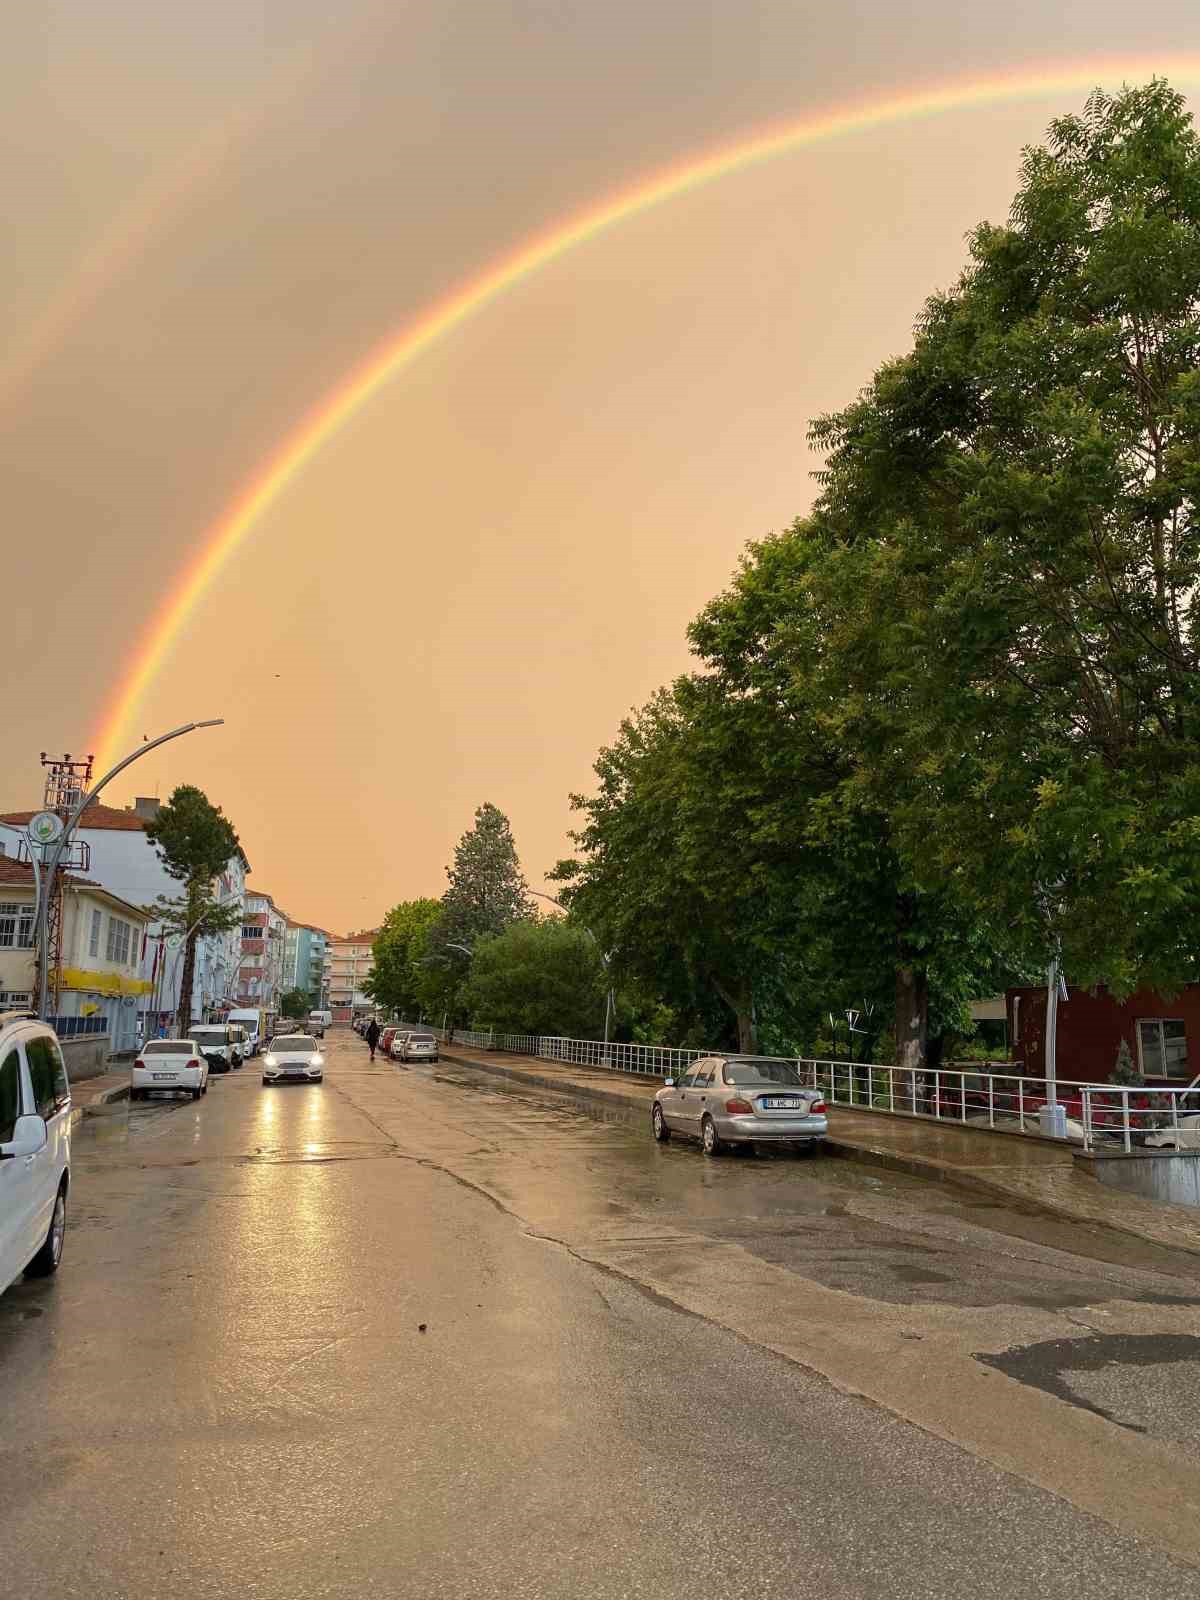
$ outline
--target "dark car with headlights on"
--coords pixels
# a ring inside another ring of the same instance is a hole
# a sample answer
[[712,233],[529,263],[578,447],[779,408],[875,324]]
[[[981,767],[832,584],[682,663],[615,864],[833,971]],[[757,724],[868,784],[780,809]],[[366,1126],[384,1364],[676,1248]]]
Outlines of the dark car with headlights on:
[[829,1131],[823,1092],[804,1082],[796,1066],[789,1061],[766,1058],[711,1056],[692,1063],[678,1080],[667,1079],[651,1106],[653,1138],[663,1143],[676,1134],[698,1140],[707,1156],[716,1156],[726,1148],[752,1148],[757,1144],[784,1144],[812,1151]]

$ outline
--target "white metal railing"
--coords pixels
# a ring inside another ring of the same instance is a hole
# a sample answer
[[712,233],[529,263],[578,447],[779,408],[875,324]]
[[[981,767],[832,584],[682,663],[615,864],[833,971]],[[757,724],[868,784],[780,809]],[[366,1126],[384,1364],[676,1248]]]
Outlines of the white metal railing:
[[[484,1030],[469,1030],[457,1028],[453,1030],[453,1042],[475,1048],[527,1055],[535,1058],[576,1065],[589,1065],[646,1076],[665,1077],[675,1074],[685,1065],[714,1053],[710,1051],[662,1046],[575,1039],[558,1036],[532,1036]],[[435,1027],[431,1029],[444,1044],[448,1038],[447,1030]]]
[[1194,1086],[1156,1087],[1105,1084],[1082,1086],[1082,1116],[1085,1150],[1120,1149],[1128,1153],[1135,1147],[1175,1150],[1200,1150],[1200,1092]]
[[[968,1065],[919,1069],[827,1059],[759,1057],[787,1061],[833,1105],[976,1128],[1043,1134],[1040,1114],[1050,1098],[1046,1078],[1019,1070],[998,1072]],[[1066,1137],[1090,1150],[1142,1147],[1200,1151],[1200,1084],[1167,1089],[1058,1082],[1057,1099],[1066,1112]],[[717,1051],[455,1028],[453,1043],[573,1065],[594,1066],[654,1078],[677,1077],[692,1063]],[[429,1029],[444,1043],[448,1030],[433,1027]]]
[[1047,1100],[1046,1078],[1023,1073],[977,1070],[969,1066],[914,1069],[879,1064],[803,1058],[796,1063],[813,1087],[820,1088],[829,1103],[857,1109],[881,1111],[971,1126],[1039,1132],[1038,1113]]

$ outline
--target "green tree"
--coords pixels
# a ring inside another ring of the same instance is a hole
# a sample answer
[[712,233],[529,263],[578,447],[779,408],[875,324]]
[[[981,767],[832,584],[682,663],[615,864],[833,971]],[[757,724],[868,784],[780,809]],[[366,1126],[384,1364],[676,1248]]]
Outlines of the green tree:
[[400,902],[389,911],[374,942],[372,972],[363,989],[379,1005],[404,1016],[415,1016],[422,1007],[427,986],[423,966],[427,956],[425,935],[441,913],[441,902],[430,898]]
[[584,929],[566,919],[553,917],[542,920],[523,920],[512,923],[503,932],[483,937],[476,945],[468,977],[461,993],[461,1007],[470,1020],[502,1031],[529,1034],[552,1034],[570,1037],[596,1037],[604,1018],[606,989],[604,969],[595,941]]
[[817,423],[813,437],[829,453],[821,497],[801,536],[821,554],[808,581],[825,640],[817,690],[850,736],[857,788],[887,815],[892,839],[922,890],[949,884],[985,925],[1004,929],[1029,964],[1043,962],[1056,941],[1076,983],[1174,988],[1196,977],[1200,934],[1200,682],[1198,648],[1200,434],[1200,144],[1182,98],[1162,82],[1091,98],[1082,114],[1054,122],[1046,145],[1027,150],[1008,225],[978,227],[959,284],[928,302],[911,354],[885,365],[854,405]]
[[476,810],[474,825],[462,835],[457,845],[453,864],[447,867],[448,887],[442,899],[439,917],[426,934],[424,956],[428,958],[423,994],[434,992],[444,1001],[442,1008],[457,1014],[457,990],[470,962],[470,954],[479,938],[502,932],[510,923],[533,917],[533,907],[520,866],[508,818],[492,804],[486,802]]
[[284,994],[281,999],[280,1006],[282,1015],[287,1018],[298,1019],[307,1017],[311,1007],[311,997],[306,991],[299,989],[292,989]]
[[737,774],[738,798],[726,825],[731,848],[726,864],[745,858],[747,871],[772,889],[758,898],[781,908],[770,928],[772,943],[786,933],[803,951],[801,984],[794,984],[787,1022],[802,1039],[827,1034],[829,1011],[839,1018],[846,1008],[869,1009],[881,1020],[890,1012],[898,1063],[917,1068],[938,1053],[945,1032],[966,1026],[965,1001],[996,985],[999,942],[960,896],[952,875],[933,886],[919,883],[896,838],[889,811],[889,790],[872,782],[874,750],[864,718],[864,697],[847,682],[844,664],[829,647],[829,627],[814,591],[827,559],[825,543],[804,522],[749,549],[730,588],[709,605],[689,630],[693,647],[708,669],[708,694],[719,695],[737,732],[709,784],[727,783]]
[[553,875],[566,885],[563,899],[615,952],[615,968],[652,988],[674,1010],[705,1024],[704,1044],[719,1045],[727,1038],[743,1051],[755,1051],[762,1017],[787,1011],[792,994],[811,988],[804,943],[797,935],[810,909],[810,853],[791,823],[798,811],[793,772],[772,761],[763,710],[752,701],[726,696],[715,679],[682,678],[622,724],[616,739],[596,760],[597,792],[571,801],[587,820],[573,836],[579,857],[558,864]]
[[237,833],[219,806],[214,806],[199,788],[186,785],[178,786],[145,830],[170,875],[185,884],[181,897],[171,900],[160,897],[158,911],[166,926],[182,933],[185,939],[178,1022],[184,1032],[191,1024],[196,940],[231,930],[240,924],[241,906],[219,904],[212,891],[213,881],[234,856],[241,853]]

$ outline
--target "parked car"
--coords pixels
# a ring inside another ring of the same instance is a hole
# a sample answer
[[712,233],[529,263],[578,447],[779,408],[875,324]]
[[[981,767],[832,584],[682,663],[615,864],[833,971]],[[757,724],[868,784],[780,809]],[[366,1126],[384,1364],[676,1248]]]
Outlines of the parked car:
[[180,1040],[150,1040],[142,1048],[131,1070],[130,1101],[146,1099],[151,1091],[187,1092],[196,1101],[207,1092],[209,1065],[198,1044],[192,1039]]
[[268,1085],[283,1081],[299,1081],[320,1082],[323,1078],[323,1057],[317,1041],[302,1032],[276,1036],[263,1059],[262,1083]]
[[267,1038],[266,1025],[266,1013],[260,1008],[241,1008],[230,1011],[226,1020],[229,1025],[241,1025],[245,1031],[245,1048],[243,1052],[243,1060],[259,1054]]
[[227,1024],[195,1025],[189,1031],[188,1038],[198,1046],[212,1072],[223,1073],[242,1065],[242,1059],[235,1047],[233,1031]]
[[377,1051],[390,1056],[393,1041],[398,1029],[392,1025],[382,1030],[376,1047]]
[[25,1272],[42,1277],[57,1271],[63,1252],[70,1181],[71,1090],[55,1031],[26,1012],[0,1012],[0,1293]]
[[439,1046],[437,1038],[433,1033],[423,1029],[401,1030],[392,1041],[392,1053],[395,1058],[404,1062],[417,1061],[426,1061],[437,1062],[439,1058]]
[[715,1157],[726,1147],[752,1147],[756,1144],[786,1144],[813,1150],[828,1132],[826,1106],[821,1091],[805,1084],[792,1064],[780,1061],[739,1057],[706,1057],[692,1064],[677,1081],[668,1078],[656,1095],[651,1110],[652,1133],[657,1142],[666,1142],[675,1133],[699,1140],[706,1155]]

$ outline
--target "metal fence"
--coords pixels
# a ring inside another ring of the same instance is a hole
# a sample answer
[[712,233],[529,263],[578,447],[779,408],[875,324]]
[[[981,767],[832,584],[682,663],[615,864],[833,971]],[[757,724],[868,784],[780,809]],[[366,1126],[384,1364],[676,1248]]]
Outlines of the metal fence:
[[844,1061],[801,1059],[796,1065],[812,1086],[821,1089],[828,1103],[854,1108],[1011,1131],[1041,1132],[1038,1114],[1048,1099],[1046,1078],[1022,1073],[948,1067],[916,1070],[881,1064],[857,1064]]
[[108,1021],[103,1015],[87,1016],[88,1017],[72,1016],[49,1017],[46,1020],[60,1038],[66,1038],[84,1035],[104,1034],[108,1031]]
[[[519,1054],[566,1064],[593,1066],[644,1076],[659,1077],[671,1076],[692,1062],[710,1055],[710,1051],[662,1046],[575,1039],[558,1036],[531,1036],[491,1031],[454,1029],[452,1042],[481,1049]],[[446,1030],[434,1027],[430,1030],[445,1044],[448,1037]]]
[[[993,1071],[990,1064],[917,1069],[823,1058],[757,1058],[788,1061],[831,1105],[936,1121],[963,1127],[1040,1134],[1047,1132],[1041,1114],[1050,1097],[1046,1077],[1017,1070]],[[1058,1082],[1057,1099],[1065,1116],[1065,1137],[1090,1151],[1146,1149],[1200,1150],[1200,1085],[1174,1088],[1125,1087],[1113,1085]],[[654,1078],[678,1077],[693,1062],[715,1053],[707,1050],[457,1029],[452,1042],[481,1049],[582,1066],[594,1066]],[[435,1027],[429,1030],[447,1043],[448,1031]]]
[[1175,1087],[1104,1085],[1083,1085],[1081,1097],[1084,1149],[1097,1152],[1120,1149],[1128,1153],[1133,1149],[1200,1150],[1200,1091],[1190,1085]]

